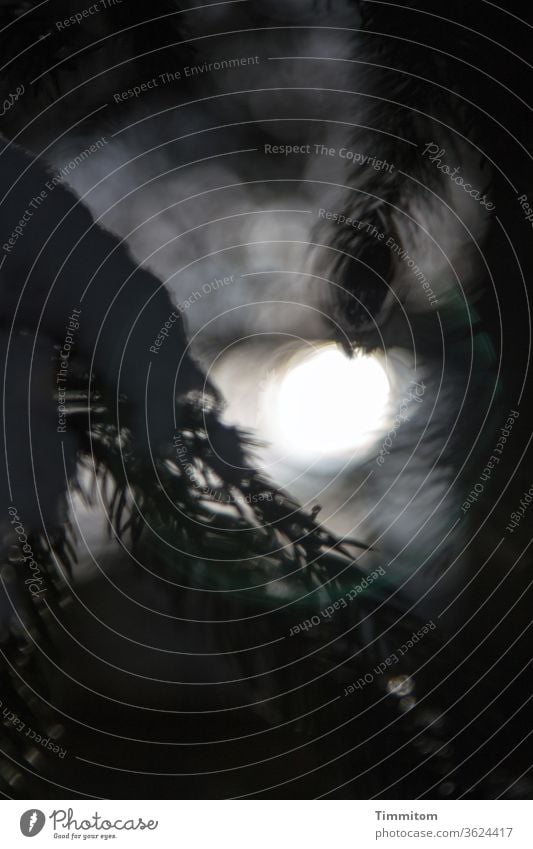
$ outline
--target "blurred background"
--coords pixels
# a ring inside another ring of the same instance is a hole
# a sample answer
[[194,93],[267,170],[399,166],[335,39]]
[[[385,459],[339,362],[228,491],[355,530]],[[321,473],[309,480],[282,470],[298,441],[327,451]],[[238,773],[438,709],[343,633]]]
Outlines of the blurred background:
[[[0,28],[4,64],[1,85],[2,354],[4,367],[4,453],[11,478],[5,502],[1,595],[3,724],[0,787],[7,797],[203,798],[256,797],[530,798],[530,520],[530,358],[531,170],[529,19],[518,4],[336,2],[235,2],[187,5],[166,0],[151,10],[61,2],[1,3]],[[68,435],[56,430],[57,382],[69,316],[78,303],[82,308],[67,381]],[[49,593],[29,591],[9,505],[27,504],[19,517]],[[43,224],[15,229],[44,183]],[[88,209],[91,222],[69,230],[67,209]],[[98,281],[93,297],[82,303],[91,264]],[[94,233],[82,260],[74,250]],[[37,263],[49,263],[33,285]],[[41,741],[57,741],[62,757]]]

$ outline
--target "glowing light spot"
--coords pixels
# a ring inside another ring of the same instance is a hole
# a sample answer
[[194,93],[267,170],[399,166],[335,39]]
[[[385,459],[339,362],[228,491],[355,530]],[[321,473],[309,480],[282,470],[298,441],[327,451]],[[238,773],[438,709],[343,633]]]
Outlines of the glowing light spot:
[[325,345],[308,354],[294,358],[288,365],[275,392],[270,395],[270,427],[272,441],[279,446],[288,458],[307,462],[317,459],[334,458],[369,447],[384,425],[388,412],[390,387],[386,372],[376,356],[355,355],[351,360],[334,345]]

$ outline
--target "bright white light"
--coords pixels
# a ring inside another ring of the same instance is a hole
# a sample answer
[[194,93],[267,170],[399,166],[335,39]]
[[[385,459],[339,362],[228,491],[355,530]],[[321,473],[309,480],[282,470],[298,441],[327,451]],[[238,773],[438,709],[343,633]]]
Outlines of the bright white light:
[[340,456],[349,453],[357,453],[370,445],[384,425],[387,417],[390,386],[384,369],[375,356],[355,355],[351,360],[334,345],[326,345],[302,358],[296,358],[288,367],[277,390],[270,395],[270,418],[273,442],[278,444],[287,457],[307,462]]

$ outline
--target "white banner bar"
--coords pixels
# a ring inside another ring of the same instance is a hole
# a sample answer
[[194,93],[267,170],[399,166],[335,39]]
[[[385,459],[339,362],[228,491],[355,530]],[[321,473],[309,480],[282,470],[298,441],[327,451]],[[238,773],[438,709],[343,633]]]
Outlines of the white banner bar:
[[89,845],[177,847],[183,846],[189,849],[325,849],[332,847],[407,847],[413,849],[484,846],[526,849],[533,846],[531,823],[532,803],[517,801],[437,801],[433,802],[379,801],[127,801],[4,801],[0,809],[1,845],[10,848],[28,845],[28,840],[35,837],[35,847],[59,846],[66,841]]

